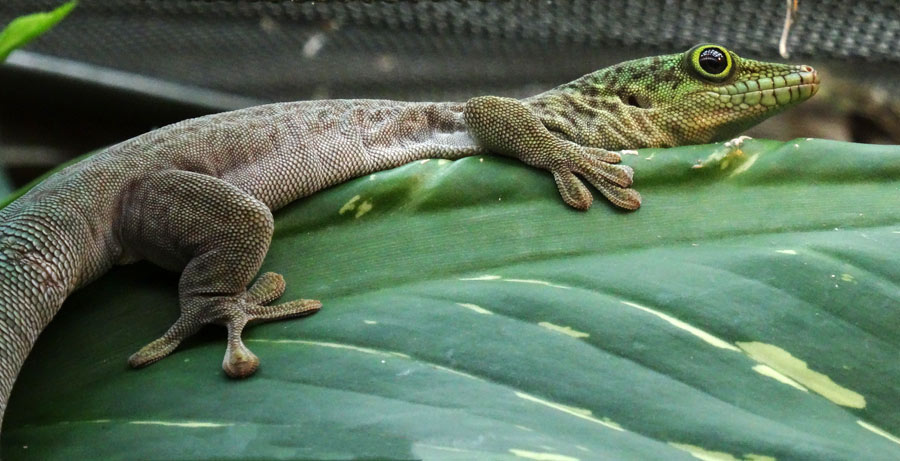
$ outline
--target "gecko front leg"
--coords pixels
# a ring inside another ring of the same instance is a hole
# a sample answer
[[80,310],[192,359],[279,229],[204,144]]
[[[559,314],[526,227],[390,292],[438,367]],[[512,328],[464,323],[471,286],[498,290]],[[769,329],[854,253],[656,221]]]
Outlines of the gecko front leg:
[[466,103],[464,117],[471,134],[484,147],[495,153],[514,157],[529,165],[550,171],[553,175],[564,202],[577,209],[584,210],[590,208],[593,199],[591,193],[576,175],[585,178],[616,206],[631,210],[639,208],[641,204],[640,194],[628,187],[632,184],[633,170],[628,166],[615,164],[621,162],[621,156],[617,153],[598,148],[587,147],[555,137],[542,123],[538,117],[521,102],[515,99],[490,96],[472,98]]

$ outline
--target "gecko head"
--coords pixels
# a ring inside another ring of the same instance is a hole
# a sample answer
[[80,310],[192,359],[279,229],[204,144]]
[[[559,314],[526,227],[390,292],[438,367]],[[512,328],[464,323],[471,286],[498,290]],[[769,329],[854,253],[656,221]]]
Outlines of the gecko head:
[[602,93],[606,103],[615,102],[620,117],[630,119],[647,141],[643,147],[706,143],[729,138],[771,116],[814,95],[818,91],[819,81],[816,71],[811,66],[774,63],[741,58],[734,52],[716,44],[700,44],[683,53],[646,58],[626,62],[598,72],[581,85],[595,83],[594,93]]

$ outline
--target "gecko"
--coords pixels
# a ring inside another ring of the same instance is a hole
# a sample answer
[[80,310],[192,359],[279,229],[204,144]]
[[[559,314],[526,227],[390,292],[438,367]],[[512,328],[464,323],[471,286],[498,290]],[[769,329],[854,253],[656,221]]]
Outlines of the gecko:
[[115,266],[145,260],[181,274],[178,285],[180,315],[163,335],[135,352],[127,361],[134,368],[147,366],[171,354],[180,342],[211,322],[228,328],[223,368],[228,377],[243,378],[255,373],[260,359],[241,342],[242,331],[249,322],[268,321],[314,314],[323,306],[318,300],[300,299],[274,304],[286,289],[283,277],[271,272],[257,276],[275,229],[272,212],[295,200],[351,179],[426,158],[454,159],[487,153],[507,156],[551,173],[563,201],[577,210],[588,210],[594,199],[585,181],[616,207],[634,211],[641,206],[641,195],[632,188],[633,168],[620,163],[624,149],[700,144],[725,139],[817,93],[819,78],[811,66],[752,61],[716,44],[700,44],[684,52],[632,60],[608,67],[524,100],[484,95],[456,103],[427,103],[380,100],[329,100],[274,103],[182,121],[121,142],[57,172],[0,211],[0,423],[19,370],[37,338],[70,294]]

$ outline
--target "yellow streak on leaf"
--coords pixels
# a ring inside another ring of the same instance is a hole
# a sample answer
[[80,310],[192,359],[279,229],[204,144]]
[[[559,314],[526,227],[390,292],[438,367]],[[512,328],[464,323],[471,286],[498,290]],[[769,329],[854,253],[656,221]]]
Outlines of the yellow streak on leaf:
[[249,342],[275,344],[297,344],[322,347],[330,348],[351,350],[364,353],[383,356],[391,356],[405,358],[410,358],[410,356],[404,353],[389,351],[382,351],[353,345],[338,343],[313,341],[293,339],[279,339],[275,340],[269,339],[248,339],[244,342]]
[[796,388],[804,392],[808,392],[808,389],[807,389],[795,381],[782,374],[766,365],[760,364],[753,367],[753,370],[760,374],[777,380],[778,381]]
[[360,204],[354,217],[355,219],[359,218],[369,212],[373,207],[371,201],[367,200]]
[[356,208],[355,202],[359,200],[361,197],[360,195],[356,195],[346,202],[339,210],[339,214],[342,215],[349,211],[351,211]]
[[168,421],[132,421],[128,424],[143,425],[153,425],[192,428],[210,428],[234,426],[234,423],[215,423],[209,422],[187,421],[180,422]]
[[563,412],[579,418],[587,420],[618,431],[624,431],[624,429],[619,425],[608,420],[601,420],[593,417],[590,410],[573,407],[541,399],[537,397],[521,392],[515,392],[515,395],[520,398],[540,404]]
[[755,154],[751,156],[733,171],[729,176],[732,177],[747,171],[754,164],[758,158],[760,154]]
[[747,461],[776,461],[776,458],[771,456],[754,454],[745,454],[744,459]]
[[881,436],[886,438],[892,442],[900,445],[900,438],[897,437],[878,427],[864,421],[858,419],[857,423],[864,428]]
[[798,253],[797,251],[788,249],[785,249],[781,250],[776,250],[777,253],[792,255],[797,255]]
[[553,283],[541,280],[527,279],[504,279],[503,277],[496,275],[484,275],[482,276],[467,278],[460,278],[461,281],[500,281],[516,283],[536,284],[556,288],[567,289],[571,289],[571,287],[562,285],[554,284]]
[[620,301],[624,304],[629,306],[652,314],[666,321],[676,327],[682,329],[699,338],[711,345],[716,347],[739,352],[740,350],[731,344],[711,334],[669,315],[632,302],[624,301]]
[[481,379],[473,375],[463,372],[450,368],[438,365],[432,364],[430,366],[438,370],[444,371],[460,376],[470,379],[477,380]]
[[473,311],[479,314],[490,315],[494,313],[489,310],[485,309],[477,305],[468,303],[455,303],[458,305],[465,308]]
[[669,445],[673,447],[690,453],[694,457],[706,461],[741,461],[737,458],[727,452],[723,452],[707,450],[699,446],[669,442]]
[[521,283],[542,285],[555,288],[567,289],[571,289],[571,287],[551,283],[546,281],[529,279],[505,279],[502,281],[517,283]]
[[838,405],[854,408],[865,408],[866,404],[865,398],[858,393],[837,384],[828,376],[810,369],[805,362],[794,357],[788,352],[776,346],[759,342],[738,342],[737,345],[754,360],[767,365]]
[[583,338],[591,336],[587,333],[586,333],[575,330],[570,327],[557,325],[549,322],[540,322],[537,324],[543,327],[557,332],[562,333],[575,338]]
[[468,278],[461,278],[458,280],[463,281],[482,281],[499,280],[503,277],[496,275],[485,275],[481,276]]
[[536,452],[518,449],[509,449],[509,452],[519,457],[541,461],[579,461],[578,458],[568,456],[554,453]]

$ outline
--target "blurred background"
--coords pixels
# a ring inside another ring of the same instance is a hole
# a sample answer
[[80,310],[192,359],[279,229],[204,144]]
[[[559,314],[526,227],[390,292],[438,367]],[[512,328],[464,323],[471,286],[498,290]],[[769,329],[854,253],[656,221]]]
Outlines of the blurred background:
[[[332,98],[382,98],[406,100],[463,100],[483,93],[521,97],[540,92],[602,67],[634,57],[682,51],[699,42],[719,42],[743,56],[776,61],[786,10],[785,0],[741,1],[665,0],[600,1],[348,1],[344,2],[161,0],[80,0],[79,5],[54,29],[13,54],[0,67],[0,196],[70,158],[185,118],[275,101]],[[823,87],[814,99],[752,130],[752,136],[787,140],[796,137],[817,137],[869,143],[900,143],[900,1],[800,0],[788,43],[790,62],[812,64],[822,73]],[[24,14],[51,10],[63,2],[58,0],[3,0],[0,4],[0,23]]]

